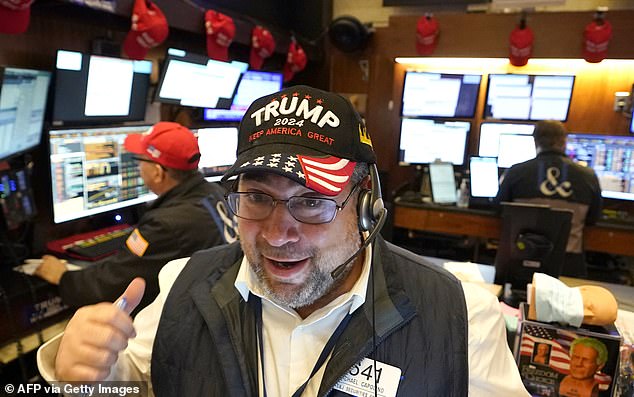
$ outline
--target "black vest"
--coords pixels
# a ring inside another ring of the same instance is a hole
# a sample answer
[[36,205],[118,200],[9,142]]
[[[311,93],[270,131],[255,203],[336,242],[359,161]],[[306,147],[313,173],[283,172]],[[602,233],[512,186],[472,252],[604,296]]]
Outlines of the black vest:
[[[320,396],[336,396],[345,394],[330,390],[337,380],[363,357],[375,357],[378,361],[401,368],[402,374],[397,396],[435,397],[468,396],[467,319],[466,306],[461,284],[443,269],[426,263],[420,257],[385,242],[379,238],[375,244],[373,261],[375,294],[374,305],[370,304],[371,285],[364,305],[356,311],[337,344],[327,365],[319,392]],[[238,243],[198,252],[193,256],[175,282],[166,301],[154,344],[151,367],[153,388],[157,396],[257,396],[257,353],[254,314],[233,285],[243,256]],[[377,347],[373,347],[372,306],[376,314],[375,328]]]

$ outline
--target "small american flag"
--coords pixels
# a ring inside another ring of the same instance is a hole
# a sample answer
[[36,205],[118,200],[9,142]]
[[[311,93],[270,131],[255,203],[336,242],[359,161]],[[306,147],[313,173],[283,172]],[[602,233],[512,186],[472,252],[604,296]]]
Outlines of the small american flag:
[[[569,354],[570,346],[573,340],[580,336],[575,332],[561,329],[550,329],[536,326],[524,325],[520,351],[520,355],[528,356],[532,356],[535,343],[546,343],[551,345],[551,351],[549,363],[549,367],[562,374],[568,375],[570,368],[570,358]],[[611,382],[611,376],[599,372],[594,375],[595,381],[598,381],[600,390],[607,390]]]
[[138,228],[135,228],[126,241],[126,245],[129,250],[134,254],[140,257],[143,256],[149,245],[148,241],[142,236]]
[[331,156],[323,157],[313,157],[301,155],[290,155],[277,153],[258,157],[252,161],[242,164],[241,167],[260,167],[264,170],[270,170],[274,169],[278,172],[291,176],[296,180],[300,180],[305,183],[305,186],[320,193],[331,196],[339,194],[349,181],[356,164],[356,162]]

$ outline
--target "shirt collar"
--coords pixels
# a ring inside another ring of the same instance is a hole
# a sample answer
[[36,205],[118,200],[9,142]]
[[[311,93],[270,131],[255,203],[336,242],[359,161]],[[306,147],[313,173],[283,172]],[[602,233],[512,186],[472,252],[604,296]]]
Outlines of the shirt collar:
[[[372,243],[364,251],[364,258],[362,272],[350,291],[341,296],[342,300],[337,298],[336,300],[341,302],[340,304],[351,302],[350,311],[351,314],[365,302],[370,271],[372,252]],[[258,283],[257,278],[253,271],[249,265],[246,256],[244,256],[241,263],[234,285],[245,301],[248,301],[249,292],[265,300],[270,301],[265,295]]]

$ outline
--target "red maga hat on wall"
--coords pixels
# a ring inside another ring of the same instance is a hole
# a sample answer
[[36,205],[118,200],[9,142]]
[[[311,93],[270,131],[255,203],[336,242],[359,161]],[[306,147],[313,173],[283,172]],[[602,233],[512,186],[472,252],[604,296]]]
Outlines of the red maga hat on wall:
[[272,33],[263,27],[258,25],[252,30],[252,43],[249,61],[250,67],[258,71],[262,67],[264,60],[269,57],[274,53],[275,43]]
[[30,20],[30,8],[34,0],[0,0],[0,33],[17,34],[23,33],[27,30]]
[[612,33],[612,28],[610,23],[602,17],[597,17],[585,27],[583,35],[583,57],[587,62],[596,63],[600,62],[607,57],[608,48]]
[[157,5],[148,0],[135,0],[132,18],[132,26],[125,39],[123,45],[123,50],[130,59],[141,60],[145,58],[149,49],[153,48],[161,44],[167,38],[169,31],[167,19]]
[[225,62],[229,60],[228,53],[228,48],[235,37],[236,29],[233,19],[225,14],[211,10],[207,10],[205,14],[206,43],[207,45],[207,54],[209,58]]
[[416,47],[418,55],[431,55],[437,46],[439,33],[439,25],[437,20],[431,14],[427,14],[419,18],[417,25],[416,38]]
[[307,61],[307,56],[303,49],[295,40],[291,40],[288,51],[287,55],[287,59],[283,69],[284,82],[290,81],[294,77],[295,73],[302,71],[306,67]]
[[511,64],[515,66],[525,66],[532,55],[534,36],[532,30],[527,26],[519,25],[511,32],[509,40],[509,59]]

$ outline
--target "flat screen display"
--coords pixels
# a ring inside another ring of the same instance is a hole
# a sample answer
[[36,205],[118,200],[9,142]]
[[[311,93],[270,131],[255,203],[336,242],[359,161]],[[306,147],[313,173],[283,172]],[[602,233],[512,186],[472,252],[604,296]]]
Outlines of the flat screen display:
[[486,118],[535,121],[548,119],[564,121],[567,119],[575,78],[571,75],[539,75],[517,74],[489,74],[488,79],[488,86],[484,116]]
[[504,134],[513,135],[532,135],[535,127],[533,124],[507,123],[501,123],[483,122],[480,127],[478,155],[485,157],[498,157],[500,145],[500,136]]
[[598,177],[602,192],[602,196],[606,198],[634,201],[634,137],[627,136],[590,135],[580,134],[568,134],[566,153],[572,160],[590,167],[594,170]]
[[198,138],[198,143],[201,155],[199,163],[199,168],[209,181],[219,181],[224,173],[232,166],[236,159],[238,129],[235,127],[219,127],[217,128],[202,128],[194,131]]
[[209,121],[240,121],[247,109],[253,101],[263,96],[277,92],[282,88],[283,78],[282,74],[274,72],[246,71],[241,79],[235,96],[231,105],[230,109],[212,109],[206,108],[204,111],[204,120]]
[[417,164],[427,164],[436,161],[448,162],[457,165],[462,165],[464,161],[467,140],[471,124],[464,121],[439,121],[435,120],[403,118],[401,122],[399,157],[400,165]]
[[402,110],[401,115],[405,117],[428,117],[469,118],[474,116],[481,80],[481,75],[465,74],[454,74],[408,71],[405,75],[402,103]]
[[496,157],[480,157],[474,156],[470,158],[470,164],[469,168],[471,195],[473,197],[480,197],[489,198],[496,197],[499,187],[498,166]]
[[156,92],[156,101],[183,106],[229,109],[232,103],[239,82],[248,65],[242,62],[223,62],[210,59],[204,56],[190,53],[182,50],[170,48],[167,53]]
[[453,166],[451,163],[443,162],[435,162],[429,164],[430,181],[432,193],[432,198],[434,203],[443,204],[451,204],[456,202],[456,193],[457,191]]
[[144,133],[151,126],[136,126],[134,127],[113,127],[53,130],[49,131],[50,157],[50,167],[52,184],[53,220],[58,223],[102,213],[153,200],[157,196],[148,190],[140,176],[137,161],[133,159],[135,155],[124,150],[123,142],[128,134]]
[[0,93],[0,159],[5,159],[33,148],[41,143],[42,130],[47,98],[52,73],[44,71],[6,67],[0,69],[1,80]]
[[78,52],[63,50],[57,51],[52,122],[55,126],[67,123],[97,123],[135,121],[144,121],[147,102],[147,96],[152,68],[152,62],[143,60],[141,61],[85,54]]

